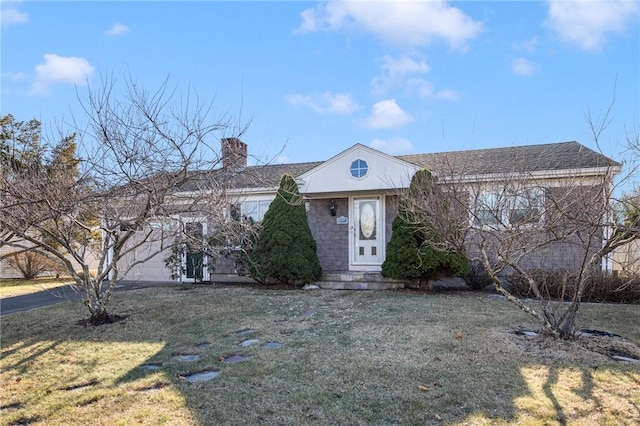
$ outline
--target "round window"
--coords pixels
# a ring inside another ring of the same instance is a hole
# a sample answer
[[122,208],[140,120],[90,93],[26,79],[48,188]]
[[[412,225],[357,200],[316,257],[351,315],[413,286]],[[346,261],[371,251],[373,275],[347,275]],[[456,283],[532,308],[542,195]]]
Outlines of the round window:
[[368,165],[366,161],[359,159],[357,159],[351,163],[350,170],[351,175],[356,178],[362,178],[367,175],[368,169]]

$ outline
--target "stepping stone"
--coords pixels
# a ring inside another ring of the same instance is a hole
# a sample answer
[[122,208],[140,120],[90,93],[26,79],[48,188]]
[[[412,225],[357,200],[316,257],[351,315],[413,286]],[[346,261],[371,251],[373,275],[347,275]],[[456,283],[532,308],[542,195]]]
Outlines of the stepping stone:
[[196,348],[200,349],[207,348],[211,346],[211,343],[209,342],[203,342],[197,345],[196,344]]
[[249,356],[241,354],[234,354],[227,357],[223,357],[223,362],[226,363],[236,363],[245,361],[250,358],[249,357]]
[[178,376],[190,383],[205,382],[214,379],[220,375],[220,369],[213,369],[209,370],[205,370]]
[[263,344],[262,343],[261,347],[268,348],[280,348],[283,346],[282,343],[276,342],[267,342]]
[[609,351],[609,356],[613,359],[617,361],[632,362],[640,362],[640,359],[636,358],[634,355],[622,350],[619,350],[613,349]]
[[538,333],[534,331],[528,330],[517,330],[513,333],[517,335],[532,336],[538,336]]
[[595,330],[585,329],[579,330],[579,334],[584,337],[621,337],[621,336],[614,333],[610,333],[605,331]]
[[240,346],[243,347],[247,347],[255,344],[260,342],[260,340],[258,339],[248,339],[239,343]]
[[640,362],[640,360],[634,358],[616,355],[614,355],[610,357],[616,361],[633,362]]
[[181,354],[177,353],[179,354],[173,354],[172,359],[176,361],[183,362],[194,362],[199,360],[200,356],[196,354]]

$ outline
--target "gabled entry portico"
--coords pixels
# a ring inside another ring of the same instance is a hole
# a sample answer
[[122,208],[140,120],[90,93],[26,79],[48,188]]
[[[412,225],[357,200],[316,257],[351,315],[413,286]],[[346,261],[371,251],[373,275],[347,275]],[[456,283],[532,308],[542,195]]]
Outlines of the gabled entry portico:
[[300,191],[307,200],[313,217],[309,222],[318,246],[319,259],[325,273],[343,271],[379,272],[384,261],[386,244],[389,236],[387,226],[391,221],[386,219],[395,216],[395,204],[387,202],[403,188],[407,188],[413,175],[420,167],[359,144],[357,144],[298,177]]

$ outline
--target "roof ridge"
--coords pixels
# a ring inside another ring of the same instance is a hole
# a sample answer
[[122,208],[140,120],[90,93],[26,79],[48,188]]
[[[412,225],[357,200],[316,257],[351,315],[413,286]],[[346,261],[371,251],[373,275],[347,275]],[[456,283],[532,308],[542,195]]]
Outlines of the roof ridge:
[[557,142],[534,144],[520,145],[506,146],[487,148],[480,148],[464,150],[447,151],[443,151],[426,153],[421,153],[398,155],[397,158],[406,158],[415,156],[428,155],[448,154],[467,153],[474,153],[490,151],[507,150],[530,148],[534,148],[548,146],[558,146],[563,145],[576,144],[586,148],[591,149],[575,141],[565,141],[563,142]]
[[308,165],[313,164],[322,163],[325,161],[319,160],[317,161],[307,161],[303,162],[285,163],[273,163],[250,165],[247,166],[247,168],[267,167],[280,166],[287,166],[298,165],[296,166],[304,165]]

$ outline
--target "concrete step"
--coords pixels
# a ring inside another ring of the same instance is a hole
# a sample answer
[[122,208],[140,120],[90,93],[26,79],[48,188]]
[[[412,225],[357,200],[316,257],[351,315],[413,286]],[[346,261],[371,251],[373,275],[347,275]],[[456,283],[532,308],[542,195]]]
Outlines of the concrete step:
[[342,273],[333,273],[325,274],[319,281],[314,283],[324,289],[349,290],[387,290],[400,289],[405,287],[405,282],[384,277],[380,273],[370,272],[346,272]]

